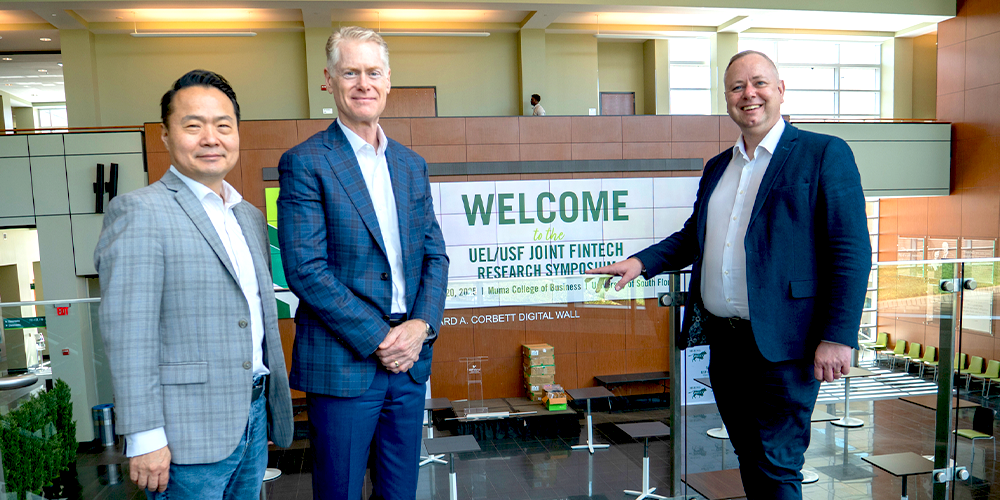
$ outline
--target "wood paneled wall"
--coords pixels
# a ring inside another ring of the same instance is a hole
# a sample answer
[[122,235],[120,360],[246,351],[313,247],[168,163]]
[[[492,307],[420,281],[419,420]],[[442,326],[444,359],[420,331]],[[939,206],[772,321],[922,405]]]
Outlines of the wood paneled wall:
[[[959,238],[997,240],[1000,235],[1000,3],[995,0],[958,0],[958,16],[938,24],[937,120],[952,122],[952,193],[947,197],[885,199],[880,202],[879,261],[895,261],[898,237]],[[879,331],[890,332],[893,342],[898,339],[938,346],[939,326],[936,321],[926,323],[921,319],[887,311],[878,315]],[[1000,361],[1000,338],[965,329],[962,340],[962,352]],[[1000,322],[993,321],[994,334],[1000,335]],[[994,316],[1000,314],[1000,301],[994,304]]]
[[[520,344],[546,341],[556,347],[556,381],[566,388],[595,386],[593,376],[598,375],[668,370],[667,310],[652,300],[624,302],[617,306],[578,304],[551,306],[448,310],[446,316],[466,316],[467,325],[443,327],[435,351],[432,381],[434,396],[462,399],[468,397],[462,356],[487,356],[485,394],[487,398],[523,396]],[[727,116],[631,116],[553,117],[396,118],[379,120],[386,134],[422,155],[429,163],[551,160],[710,158],[735,143],[740,131]],[[253,205],[265,212],[264,188],[278,186],[278,181],[263,181],[262,168],[276,167],[283,152],[329,126],[333,120],[241,121],[240,163],[226,178]],[[699,176],[701,171],[631,172],[441,176],[430,179],[435,182],[604,177]],[[469,316],[485,314],[512,314],[573,309],[580,319],[486,324],[471,324]],[[162,130],[159,123],[146,124],[147,156],[150,183],[158,180],[169,167],[169,157],[160,138]],[[281,329],[288,362],[294,331],[293,320],[281,320]],[[638,384],[615,391],[620,394],[659,392],[662,388],[656,384]],[[303,395],[293,390],[294,398]]]

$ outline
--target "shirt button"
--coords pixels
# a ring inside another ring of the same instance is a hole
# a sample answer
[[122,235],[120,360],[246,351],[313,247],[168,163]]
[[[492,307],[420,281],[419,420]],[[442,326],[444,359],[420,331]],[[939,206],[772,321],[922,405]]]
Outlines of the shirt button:
[[726,299],[727,303],[729,303],[732,301],[730,300],[732,299],[728,298]]
[[737,217],[735,216],[731,219],[734,221],[738,220],[737,219]]
[[727,270],[725,270],[724,273],[725,275],[729,275],[729,271]]
[[380,276],[381,280],[386,281],[389,279],[388,273],[383,272]]
[[744,194],[744,190],[741,190],[740,189],[739,194],[743,195],[741,194]]
[[726,245],[726,247],[731,247],[731,243],[729,242],[727,242]]
[[252,363],[249,361],[245,361],[243,364],[243,368],[247,370],[250,370],[252,367]]
[[244,319],[241,319],[239,322],[239,327],[241,328],[245,328],[248,326],[248,322]]

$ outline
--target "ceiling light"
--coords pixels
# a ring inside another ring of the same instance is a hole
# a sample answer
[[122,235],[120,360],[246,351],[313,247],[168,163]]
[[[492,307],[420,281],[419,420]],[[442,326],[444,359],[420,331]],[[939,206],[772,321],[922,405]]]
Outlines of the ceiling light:
[[395,32],[379,32],[379,35],[383,37],[401,36],[416,37],[486,37],[490,36],[490,32],[449,32],[439,31],[417,32]]
[[45,69],[38,69],[37,71],[41,73],[47,73],[47,70]]
[[39,38],[39,40],[43,42],[51,42],[52,40],[51,38],[43,37]]
[[61,62],[56,64],[60,67],[64,66],[63,65],[63,63],[62,64]]
[[3,57],[2,60],[7,61],[12,61],[13,59],[9,57]]
[[142,33],[134,32],[129,35],[139,38],[171,38],[194,37],[253,37],[258,34],[255,32],[144,32]]

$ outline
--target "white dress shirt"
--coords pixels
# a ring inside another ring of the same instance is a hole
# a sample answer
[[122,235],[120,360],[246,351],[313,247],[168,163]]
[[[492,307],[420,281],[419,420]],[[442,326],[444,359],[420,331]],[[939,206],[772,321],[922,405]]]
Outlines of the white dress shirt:
[[381,127],[377,124],[378,150],[344,125],[337,119],[338,124],[350,143],[355,153],[375,211],[390,268],[392,291],[391,313],[406,313],[406,285],[403,267],[397,208],[386,158],[387,139]]
[[546,113],[544,109],[541,105],[540,103],[533,106],[533,116],[545,116]]
[[749,222],[761,182],[785,127],[784,119],[780,119],[772,128],[756,148],[751,160],[747,154],[742,134],[737,140],[731,160],[710,197],[708,205],[701,283],[701,290],[703,303],[708,312],[718,317],[737,317],[750,320],[748,297],[745,240]]
[[[201,203],[218,234],[227,252],[228,257],[238,277],[240,286],[249,306],[252,341],[253,345],[253,371],[255,375],[265,375],[270,372],[263,362],[264,320],[259,286],[254,265],[246,239],[232,208],[243,200],[242,196],[229,184],[223,180],[222,189],[223,199],[207,186],[187,177],[171,166],[169,170],[179,177]],[[168,444],[163,427],[126,435],[128,458],[144,454],[160,449]]]

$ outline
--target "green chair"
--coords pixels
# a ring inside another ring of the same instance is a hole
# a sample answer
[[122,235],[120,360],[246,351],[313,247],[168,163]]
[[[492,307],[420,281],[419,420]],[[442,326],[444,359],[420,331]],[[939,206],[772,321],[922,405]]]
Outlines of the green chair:
[[[960,368],[964,367],[966,360],[966,354],[956,352],[953,363],[953,370],[956,374]],[[933,367],[935,371],[934,380],[936,382],[938,378],[938,373],[939,361],[923,361],[923,367]]]
[[971,356],[968,368],[959,370],[959,376],[966,376],[966,389],[968,391],[972,374],[981,375],[983,374],[984,358],[977,356]]
[[972,440],[972,459],[970,463],[970,470],[974,464],[975,450],[975,440],[993,440],[994,462],[996,461],[996,441],[994,437],[994,431],[995,411],[990,408],[981,406],[976,408],[973,420],[972,429],[957,429],[955,432],[958,436]]
[[984,394],[986,393],[990,380],[1000,378],[1000,361],[990,360],[985,371],[981,374],[969,374],[970,380],[973,379],[982,381]]
[[927,364],[929,362],[937,363],[937,351],[936,347],[932,346],[926,346],[924,354],[921,358],[914,361],[920,363],[919,377],[923,378],[924,371]]
[[906,351],[906,340],[897,340],[894,346],[893,351],[886,353],[891,359],[891,370],[894,370],[895,362],[897,358],[904,355]]
[[908,349],[907,353],[901,356],[905,361],[904,372],[908,372],[908,368],[911,361],[919,360],[920,358],[921,344],[916,342],[911,342]]
[[888,333],[882,332],[877,334],[876,342],[869,342],[859,343],[863,351],[873,351],[875,358],[875,364],[879,364],[878,353],[887,349],[888,341]]

